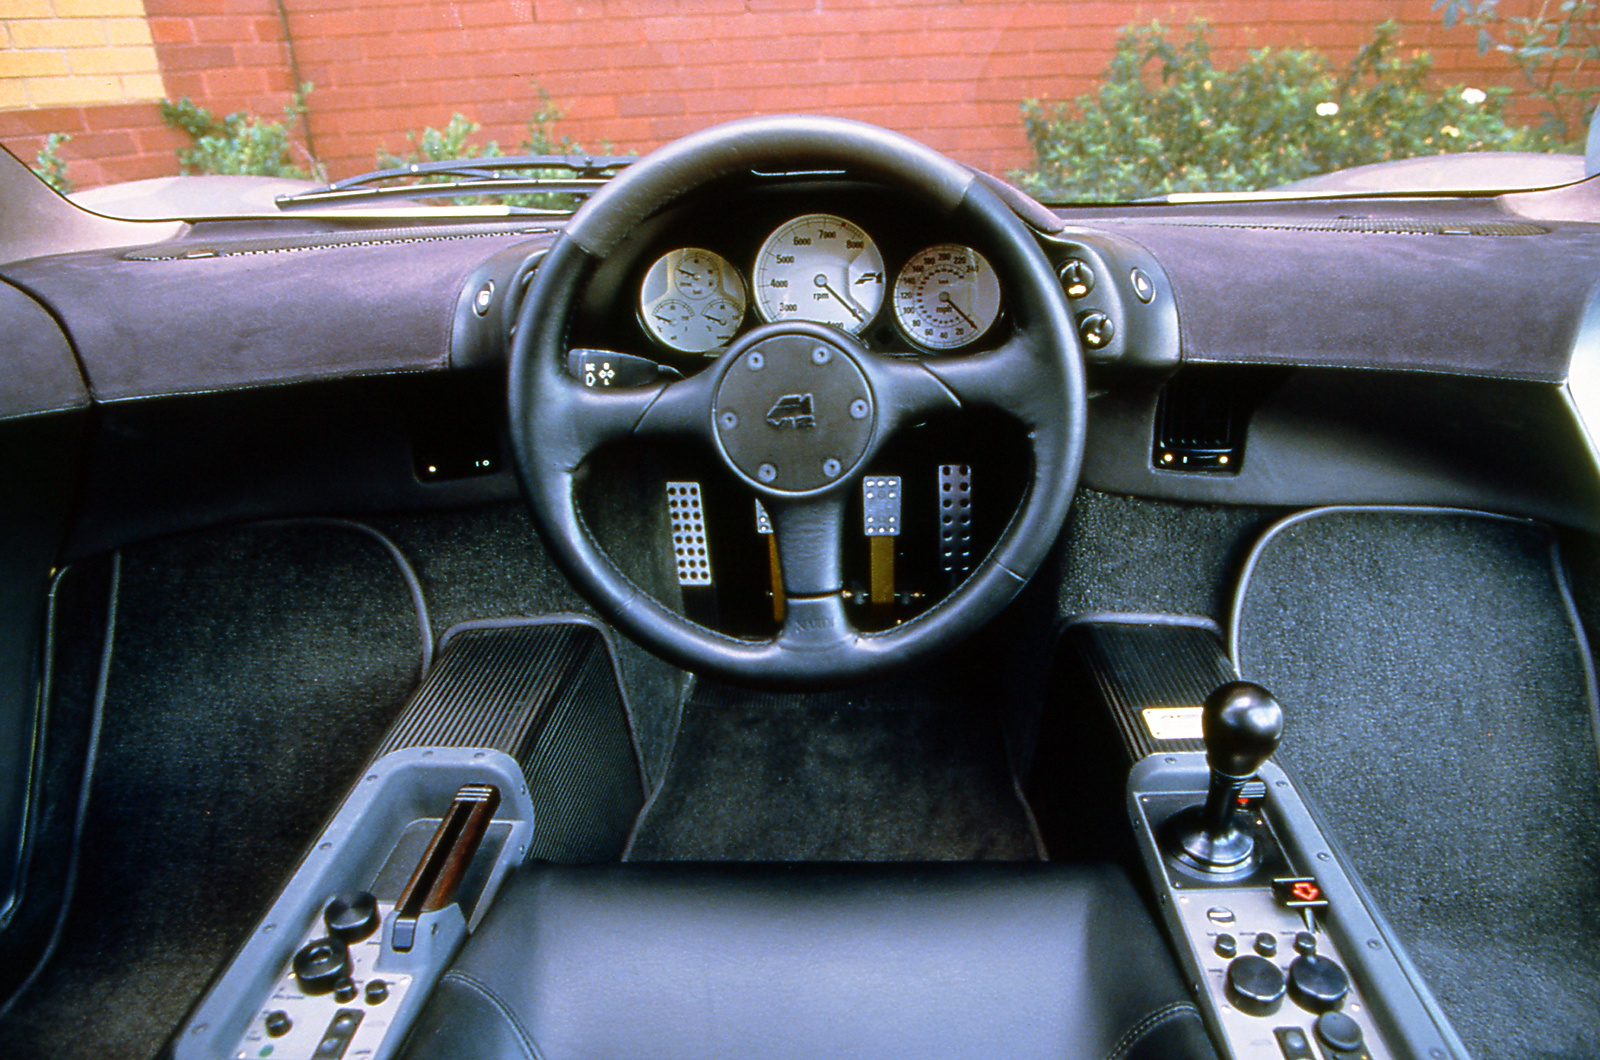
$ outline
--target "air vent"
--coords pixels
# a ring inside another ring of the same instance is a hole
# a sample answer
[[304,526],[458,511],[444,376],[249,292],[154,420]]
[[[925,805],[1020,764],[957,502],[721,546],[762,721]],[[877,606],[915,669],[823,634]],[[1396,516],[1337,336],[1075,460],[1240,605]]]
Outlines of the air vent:
[[1548,234],[1551,230],[1541,225],[1524,222],[1487,222],[1453,223],[1414,219],[1350,218],[1341,217],[1325,221],[1309,222],[1239,222],[1188,220],[1154,220],[1140,223],[1184,227],[1260,230],[1274,230],[1389,235],[1511,237]]
[[360,233],[303,234],[264,239],[174,245],[160,249],[142,249],[123,254],[123,260],[159,262],[191,260],[357,247],[438,242],[497,237],[550,234],[556,230],[547,226],[510,229],[500,226],[481,226],[468,229],[454,228],[448,231],[421,232],[405,229],[374,230]]

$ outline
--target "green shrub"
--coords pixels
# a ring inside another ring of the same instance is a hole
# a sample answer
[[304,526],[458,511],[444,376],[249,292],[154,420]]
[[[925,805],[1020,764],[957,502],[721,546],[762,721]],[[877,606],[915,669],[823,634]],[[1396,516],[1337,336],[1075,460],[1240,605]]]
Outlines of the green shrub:
[[[186,131],[194,140],[191,146],[178,149],[177,156],[184,173],[257,175],[306,179],[309,170],[293,162],[295,146],[288,128],[306,113],[306,97],[313,86],[306,84],[295,94],[293,102],[285,106],[283,121],[270,121],[242,112],[234,112],[220,119],[185,97],[176,102],[163,101],[160,106],[162,116],[168,125]],[[313,169],[321,168],[307,156]]]
[[68,194],[74,189],[68,175],[67,162],[59,153],[61,148],[73,138],[67,133],[52,133],[47,136],[45,143],[36,154],[33,171],[54,189],[62,194]]
[[[379,166],[386,168],[400,168],[418,162],[500,158],[506,156],[496,140],[474,146],[473,140],[482,126],[459,113],[454,113],[443,130],[428,126],[420,132],[407,132],[408,151],[398,154],[380,148],[377,155]],[[556,137],[553,125],[565,115],[543,88],[535,86],[540,102],[526,124],[524,136],[515,153],[529,155],[583,155],[589,152],[569,137]],[[532,193],[499,197],[506,204],[565,210],[574,208],[578,202],[574,196],[555,193]],[[542,176],[558,178],[568,175],[563,170],[526,170],[524,175],[533,178]],[[604,144],[599,153],[611,153],[611,144]],[[448,175],[423,180],[450,180]]]
[[1012,175],[1034,194],[1047,199],[1120,200],[1175,192],[1255,190],[1361,164],[1447,152],[1541,148],[1537,135],[1508,126],[1502,115],[1506,91],[1429,87],[1430,56],[1399,56],[1397,25],[1387,21],[1342,71],[1316,50],[1259,49],[1232,68],[1219,67],[1212,59],[1207,25],[1193,23],[1186,40],[1174,43],[1160,24],[1123,29],[1100,91],[1070,104],[1027,101],[1022,105],[1024,126],[1035,155],[1034,167]]
[[1593,83],[1593,69],[1600,60],[1600,4],[1592,0],[1567,0],[1539,3],[1528,15],[1506,15],[1499,10],[1499,0],[1434,0],[1433,8],[1439,11],[1446,28],[1461,25],[1475,29],[1479,54],[1494,51],[1506,57],[1518,70],[1529,93],[1544,105],[1541,134],[1576,153],[1583,153],[1587,119],[1600,99],[1600,85]]

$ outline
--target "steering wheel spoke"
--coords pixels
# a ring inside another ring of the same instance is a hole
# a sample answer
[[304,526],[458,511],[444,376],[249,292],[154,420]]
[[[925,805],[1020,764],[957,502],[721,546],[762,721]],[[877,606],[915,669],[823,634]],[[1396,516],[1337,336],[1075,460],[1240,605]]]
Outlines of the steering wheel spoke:
[[922,421],[933,413],[958,409],[962,403],[946,384],[928,368],[922,359],[909,360],[885,356],[862,357],[861,363],[876,396],[880,431],[890,433]]
[[547,435],[545,443],[546,455],[570,470],[605,444],[631,436],[648,436],[672,434],[708,434],[711,393],[708,373],[703,372],[688,378],[628,387],[590,386],[572,378],[563,378],[545,398],[563,405],[561,421],[563,428],[559,446]]
[[544,397],[548,403],[560,402],[562,415],[557,421],[562,427],[559,435],[547,430],[541,444],[542,455],[548,460],[569,471],[575,468],[592,453],[606,444],[632,434],[644,416],[668,387],[663,385],[611,389],[586,387],[576,380],[564,379]]
[[714,373],[708,369],[682,379],[674,380],[659,390],[655,399],[644,412],[634,427],[634,432],[641,436],[678,434],[709,437],[711,429],[711,412],[715,390]]
[[1037,342],[1028,334],[1018,334],[994,349],[959,357],[952,357],[926,362],[928,369],[962,407],[982,406],[1007,411],[1030,425],[1045,417],[1061,418],[1066,412],[1059,404],[1058,388],[1041,384],[1041,353]]
[[793,498],[768,498],[764,501],[773,524],[785,593],[791,604],[801,598],[838,594],[843,586],[842,564],[843,526],[846,492],[835,491],[823,495]]

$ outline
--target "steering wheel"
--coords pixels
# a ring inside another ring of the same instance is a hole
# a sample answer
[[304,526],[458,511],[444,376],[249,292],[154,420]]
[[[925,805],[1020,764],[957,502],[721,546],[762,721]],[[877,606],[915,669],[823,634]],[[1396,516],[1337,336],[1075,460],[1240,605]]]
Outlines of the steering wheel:
[[[541,263],[520,312],[509,375],[510,430],[519,477],[540,534],[562,569],[602,614],[646,647],[685,668],[749,684],[805,687],[853,681],[906,665],[967,637],[1006,605],[1036,571],[1060,531],[1079,475],[1084,439],[1085,389],[1078,338],[1061,284],[1030,230],[973,171],[908,138],[862,123],[835,118],[775,117],[737,121],[704,130],[656,151],[608,183],[576,212]],[[628,389],[590,389],[566,372],[569,324],[581,290],[597,265],[651,214],[714,181],[752,171],[839,170],[913,194],[944,216],[965,221],[981,232],[1003,285],[1014,329],[996,348],[966,355],[913,359],[872,353],[854,335],[804,321],[763,324],[742,334],[711,366],[684,379]],[[574,498],[575,474],[584,460],[609,441],[693,434],[705,440],[769,511],[777,543],[786,607],[778,634],[766,641],[738,639],[700,625],[667,608],[624,575],[586,529]],[[851,489],[892,434],[937,412],[972,407],[998,408],[1021,423],[1031,447],[1032,467],[1021,502],[993,548],[961,585],[927,611],[890,630],[870,633],[854,629],[843,604],[844,513]]]

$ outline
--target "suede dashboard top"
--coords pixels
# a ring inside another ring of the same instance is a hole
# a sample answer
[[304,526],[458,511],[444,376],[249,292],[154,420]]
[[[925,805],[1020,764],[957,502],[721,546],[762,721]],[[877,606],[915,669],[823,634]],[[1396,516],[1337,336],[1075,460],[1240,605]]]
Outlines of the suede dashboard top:
[[[1183,361],[1425,371],[1554,382],[1565,378],[1573,337],[1590,289],[1600,275],[1600,225],[1533,223],[1503,216],[1453,225],[1407,218],[1401,209],[1387,215],[1361,219],[1201,217],[1106,225],[1149,249],[1168,273],[1178,305]],[[1329,230],[1329,225],[1370,224],[1365,231]]]
[[[1177,305],[1184,361],[1339,367],[1445,373],[1550,382],[1564,380],[1574,334],[1588,293],[1600,273],[1600,224],[1525,221],[1486,200],[1391,204],[1381,218],[1449,231],[1340,231],[1351,209],[1326,204],[1288,208],[1098,208],[1063,215],[1078,229],[1114,231],[1149,248],[1168,276]],[[367,242],[182,258],[185,246],[225,249],[222,238],[204,242],[199,228],[181,239],[139,252],[107,250],[37,258],[5,267],[3,276],[48,305],[71,339],[95,400],[104,402],[265,386],[304,380],[448,368],[452,325],[466,278],[489,258],[520,242],[533,248],[550,237],[530,235],[526,227],[488,231],[471,231]],[[270,223],[233,222],[227,233],[232,240],[294,240],[277,220]]]
[[[452,323],[464,283],[472,270],[505,248],[539,239],[518,228],[497,232],[439,233],[361,243],[357,232],[343,245],[288,245],[262,250],[260,240],[283,231],[264,224],[254,231],[255,240],[188,238],[139,251],[109,250],[36,258],[6,267],[5,277],[35,295],[57,314],[78,353],[94,399],[103,402],[244,388],[337,377],[441,369],[448,365]],[[188,245],[217,256],[181,257]]]

